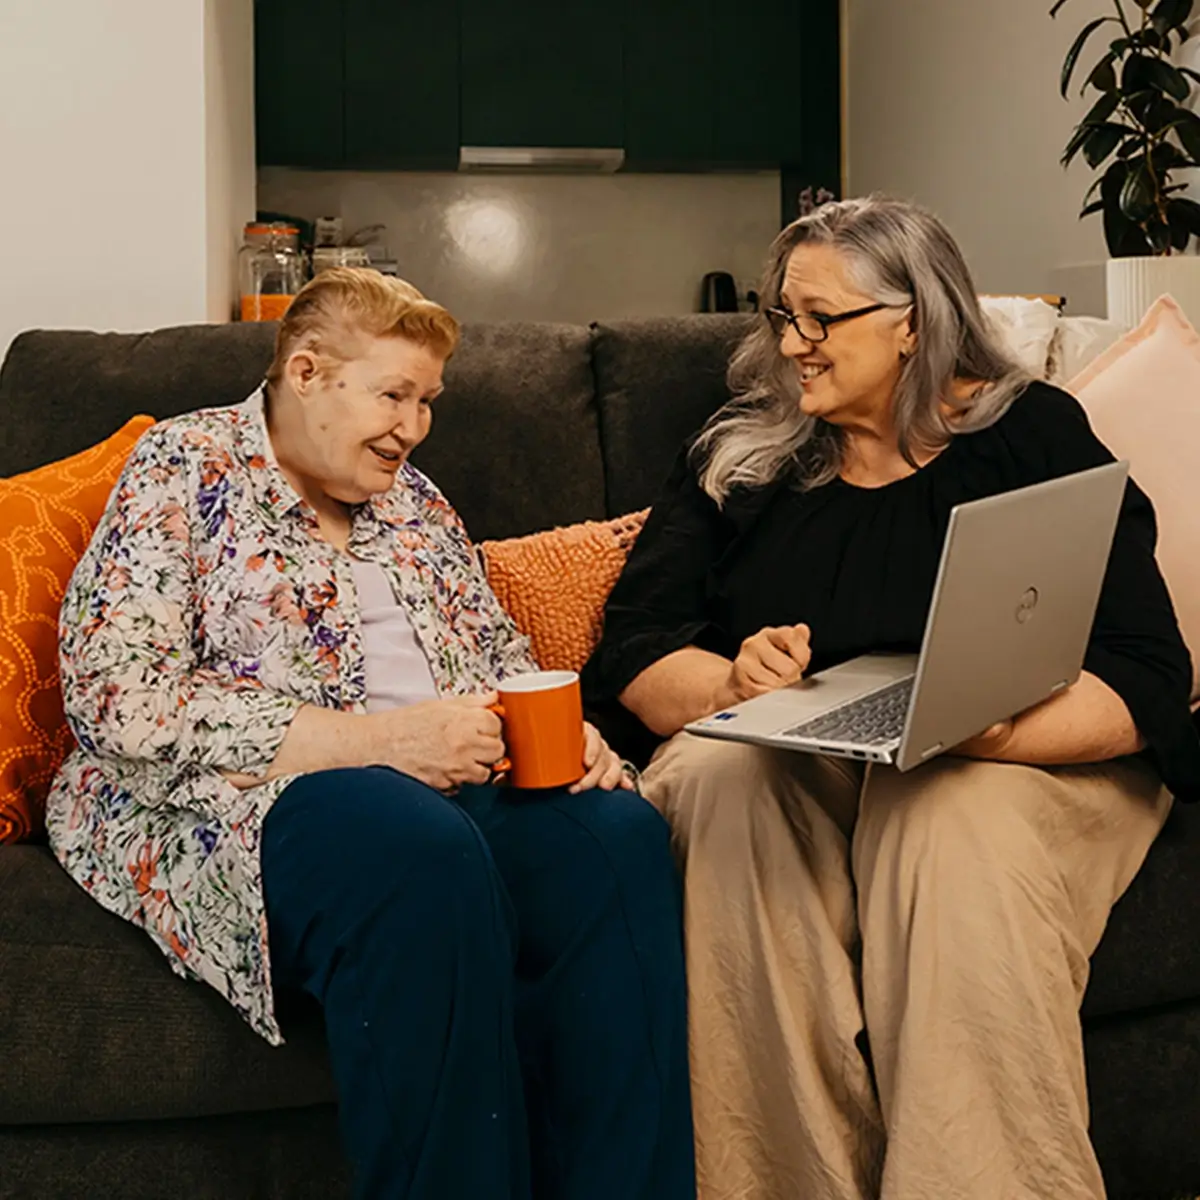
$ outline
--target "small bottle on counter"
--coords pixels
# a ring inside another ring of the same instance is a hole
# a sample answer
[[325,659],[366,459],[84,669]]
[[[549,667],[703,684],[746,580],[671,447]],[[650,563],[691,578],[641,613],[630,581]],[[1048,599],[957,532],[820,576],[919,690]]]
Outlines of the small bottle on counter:
[[240,315],[242,321],[271,321],[281,317],[305,282],[305,261],[299,247],[299,232],[296,227],[282,222],[249,222],[244,229],[244,242],[239,254]]

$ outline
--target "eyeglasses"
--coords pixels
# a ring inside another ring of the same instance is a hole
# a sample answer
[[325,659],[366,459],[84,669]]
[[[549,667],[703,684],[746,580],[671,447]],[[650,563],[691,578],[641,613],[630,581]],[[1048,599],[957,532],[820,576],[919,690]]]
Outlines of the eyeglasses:
[[776,336],[782,339],[789,325],[802,339],[811,343],[820,343],[827,339],[832,326],[885,309],[890,305],[878,303],[843,313],[830,315],[818,313],[795,313],[780,307],[769,307],[763,312]]

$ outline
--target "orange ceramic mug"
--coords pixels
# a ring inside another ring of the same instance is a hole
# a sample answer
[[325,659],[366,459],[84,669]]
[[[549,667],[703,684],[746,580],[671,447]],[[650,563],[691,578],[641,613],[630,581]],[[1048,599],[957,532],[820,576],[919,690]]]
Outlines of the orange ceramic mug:
[[501,701],[492,708],[503,720],[507,757],[494,765],[496,774],[508,773],[511,783],[518,788],[554,788],[577,782],[586,772],[583,764],[584,742],[582,704],[578,673],[570,671],[543,671],[518,675],[502,681],[497,688]]

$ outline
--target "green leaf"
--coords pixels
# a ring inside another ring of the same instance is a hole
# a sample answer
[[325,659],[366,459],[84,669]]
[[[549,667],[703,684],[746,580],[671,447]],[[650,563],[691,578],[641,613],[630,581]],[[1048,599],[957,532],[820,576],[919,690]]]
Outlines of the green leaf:
[[1175,67],[1163,59],[1149,59],[1149,76],[1154,85],[1177,101],[1183,101],[1188,98],[1191,86],[1183,74]]
[[1119,102],[1118,94],[1110,92],[1102,95],[1085,116],[1082,121],[1081,125],[1094,125],[1106,123],[1115,111]]
[[1104,207],[1104,200],[1096,200],[1087,205],[1080,211],[1079,216],[1080,219],[1084,218],[1095,213],[1103,211]]
[[1111,92],[1117,89],[1117,79],[1114,64],[1117,57],[1110,52],[1100,59],[1086,80],[1081,93],[1089,86],[1103,92]]
[[1160,220],[1154,220],[1147,223],[1145,227],[1146,235],[1156,254],[1165,255],[1170,253],[1172,242],[1172,233],[1170,225]]
[[1181,221],[1192,235],[1200,236],[1200,203],[1187,198],[1180,197],[1168,201],[1168,215],[1173,225],[1177,219]]
[[1124,102],[1137,121],[1144,125],[1148,125],[1148,120],[1157,104],[1162,100],[1160,93],[1152,88],[1144,88],[1138,91],[1125,95]]
[[1196,82],[1200,82],[1200,72],[1188,67],[1181,66],[1178,68],[1180,72],[1191,79]]
[[1093,19],[1079,33],[1070,48],[1065,58],[1061,74],[1060,85],[1061,94],[1063,98],[1067,97],[1071,78],[1081,53],[1092,34],[1103,25],[1114,22],[1115,18],[1108,16]]
[[1136,163],[1126,179],[1121,191],[1119,199],[1120,210],[1125,217],[1136,223],[1146,220],[1154,212],[1154,192],[1153,181],[1144,163]]
[[1125,59],[1121,74],[1121,90],[1126,98],[1150,91],[1158,90],[1152,79],[1152,65],[1159,60],[1145,54],[1135,53]]
[[1150,157],[1154,172],[1160,183],[1165,182],[1170,171],[1187,167],[1192,165],[1191,160],[1177,147],[1172,143],[1164,141],[1159,143],[1151,152]]
[[1170,232],[1170,243],[1173,250],[1180,252],[1185,251],[1192,237],[1192,231],[1186,218],[1176,209],[1168,205],[1167,221]]
[[1059,12],[1067,1],[1068,0],[1056,0],[1056,2],[1051,9],[1049,14],[1052,18],[1056,17]]
[[1200,160],[1200,116],[1188,110],[1181,110],[1179,121],[1176,126],[1175,131],[1184,149],[1190,158]]
[[1078,153],[1086,139],[1090,134],[1092,127],[1081,123],[1074,131],[1060,158],[1060,165],[1065,168],[1069,166]]
[[1118,257],[1149,255],[1152,250],[1141,229],[1121,212],[1119,199],[1131,166],[1127,161],[1117,161],[1109,167],[1101,181],[1101,192],[1104,203],[1103,218],[1106,244],[1111,256]]
[[1190,18],[1193,6],[1193,0],[1159,0],[1151,15],[1151,20],[1155,29],[1164,34],[1169,30],[1178,29],[1184,26]]
[[1085,159],[1090,167],[1095,168],[1100,166],[1132,132],[1127,126],[1109,122],[1102,125],[1086,126],[1089,132],[1081,147]]
[[1134,3],[1140,8],[1144,10],[1148,9],[1155,0],[1134,0]]

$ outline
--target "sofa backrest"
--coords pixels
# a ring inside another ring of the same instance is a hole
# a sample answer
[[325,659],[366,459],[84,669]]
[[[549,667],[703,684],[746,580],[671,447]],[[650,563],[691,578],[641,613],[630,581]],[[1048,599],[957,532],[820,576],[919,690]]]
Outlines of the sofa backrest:
[[[477,540],[523,534],[542,528],[617,515],[649,505],[683,440],[728,397],[723,377],[728,354],[750,318],[703,316],[624,321],[584,326],[529,323],[469,324],[446,374],[446,393],[436,402],[433,432],[413,460],[444,489]],[[275,326],[268,323],[170,328],[144,334],[31,331],[13,341],[0,372],[0,477],[25,471],[94,445],[139,411],[163,418],[204,406],[238,403],[260,382],[271,357]]]
[[681,446],[729,397],[725,376],[730,353],[749,328],[752,317],[712,315],[628,320],[593,324],[593,364],[603,452],[608,516],[618,516],[651,504]]

